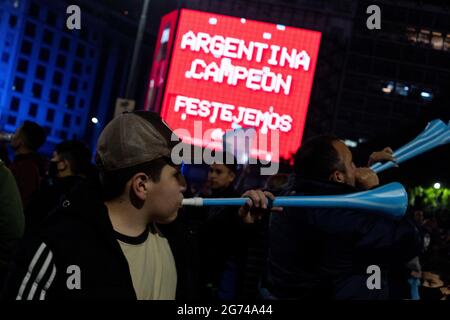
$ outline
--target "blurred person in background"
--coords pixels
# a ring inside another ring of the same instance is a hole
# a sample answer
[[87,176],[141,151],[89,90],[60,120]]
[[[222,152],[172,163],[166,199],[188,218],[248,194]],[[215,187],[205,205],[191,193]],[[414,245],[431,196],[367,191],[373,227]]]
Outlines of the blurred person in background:
[[46,169],[46,162],[44,158],[36,152],[45,143],[47,135],[44,129],[36,123],[31,121],[25,121],[16,131],[11,140],[10,144],[14,152],[14,158],[9,167],[15,178],[19,189],[23,206],[25,209],[34,193],[38,191],[43,178],[45,177]]
[[34,229],[44,220],[46,216],[50,215],[52,210],[62,203],[69,194],[80,188],[88,188],[91,192],[93,197],[100,199],[99,183],[95,168],[91,162],[91,152],[82,142],[75,140],[69,140],[61,143],[56,146],[49,164],[48,176],[43,182],[39,191],[33,196],[25,210],[27,232]]
[[450,264],[449,260],[440,258],[424,263],[422,274],[422,284],[419,288],[419,294],[421,300],[448,300],[450,295]]

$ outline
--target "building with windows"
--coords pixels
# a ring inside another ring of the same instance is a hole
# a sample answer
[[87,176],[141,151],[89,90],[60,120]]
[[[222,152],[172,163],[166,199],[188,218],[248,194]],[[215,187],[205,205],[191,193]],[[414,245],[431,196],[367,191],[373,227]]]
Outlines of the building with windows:
[[450,8],[435,1],[378,1],[382,17],[380,30],[369,30],[365,27],[367,16],[365,10],[374,1],[359,1],[353,24],[351,41],[348,49],[347,62],[343,78],[342,89],[336,112],[334,130],[340,135],[355,140],[362,138],[370,139],[379,136],[394,136],[419,124],[423,126],[423,121],[429,121],[433,115],[437,117],[449,117],[450,111],[436,99],[447,99],[450,82]]
[[[49,153],[55,144],[67,139],[81,139],[93,147],[101,128],[110,118],[114,108],[115,99],[123,92],[132,52],[136,21],[130,21],[113,12],[105,11],[105,7],[87,2],[82,6],[81,30],[69,30],[66,26],[66,9],[69,3],[55,0],[7,0],[0,3],[0,131],[13,132],[25,120],[35,121],[46,128],[48,139],[43,151]],[[146,50],[150,51],[147,45]]]

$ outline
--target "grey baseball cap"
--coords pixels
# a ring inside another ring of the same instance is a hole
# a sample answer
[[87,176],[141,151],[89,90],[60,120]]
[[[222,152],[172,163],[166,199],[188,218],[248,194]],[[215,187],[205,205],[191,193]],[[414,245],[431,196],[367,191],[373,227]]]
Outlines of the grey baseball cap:
[[179,139],[161,118],[157,113],[146,111],[137,111],[133,112],[126,112],[120,115],[107,124],[101,133],[97,143],[97,150],[96,161],[98,166],[101,171],[106,172],[130,167],[164,157],[170,157],[172,148],[179,142]]

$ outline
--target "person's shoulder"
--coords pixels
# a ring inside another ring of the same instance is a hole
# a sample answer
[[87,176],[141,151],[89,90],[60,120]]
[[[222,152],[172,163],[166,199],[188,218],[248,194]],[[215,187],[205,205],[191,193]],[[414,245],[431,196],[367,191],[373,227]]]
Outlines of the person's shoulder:
[[112,227],[109,220],[106,206],[102,203],[87,203],[82,205],[71,203],[70,200],[62,200],[62,202],[32,227],[28,228],[25,235],[29,242],[44,242],[53,248],[61,250],[70,249],[78,250],[85,249],[92,245],[102,238],[109,238],[112,233]]
[[103,203],[93,201],[88,203],[79,204],[63,198],[60,204],[50,212],[40,225],[38,233],[42,237],[56,239],[71,239],[73,240],[86,237],[90,234],[94,233],[98,225],[96,222],[103,216],[107,215],[107,210]]

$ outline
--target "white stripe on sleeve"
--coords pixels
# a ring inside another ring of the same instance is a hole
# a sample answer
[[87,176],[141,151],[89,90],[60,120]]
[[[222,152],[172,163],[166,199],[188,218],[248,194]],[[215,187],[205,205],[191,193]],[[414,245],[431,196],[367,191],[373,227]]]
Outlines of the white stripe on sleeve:
[[29,281],[34,268],[36,264],[42,253],[45,249],[47,247],[45,243],[42,243],[34,255],[22,282],[17,296],[15,300],[21,300],[25,290],[26,286],[27,285]]
[[52,252],[50,250],[49,252],[44,263],[39,272],[36,278],[33,282],[31,289],[28,295],[27,300],[32,300],[39,284],[42,279],[42,278],[47,271],[48,268],[52,260],[53,256]]
[[56,274],[56,268],[54,264],[53,265],[52,272],[49,279],[48,280],[41,292],[39,300],[45,300],[46,293],[54,279]]

